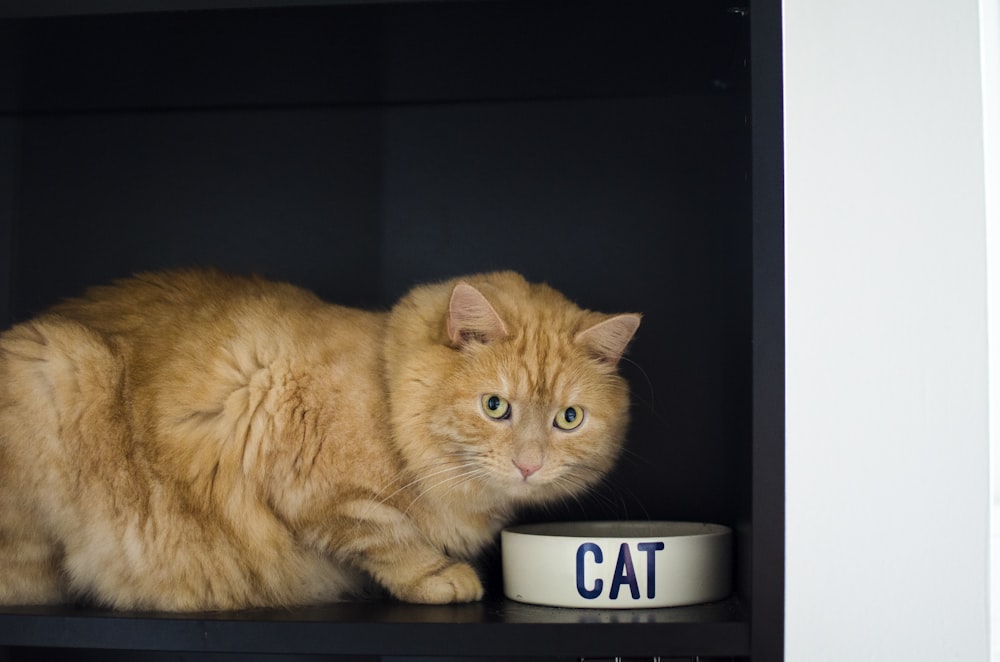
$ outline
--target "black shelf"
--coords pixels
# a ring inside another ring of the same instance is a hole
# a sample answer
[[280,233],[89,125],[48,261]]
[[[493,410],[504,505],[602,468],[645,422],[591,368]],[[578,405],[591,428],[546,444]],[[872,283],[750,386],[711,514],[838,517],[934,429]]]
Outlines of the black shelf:
[[[150,268],[203,263],[294,281],[339,304],[384,307],[415,282],[491,268],[514,268],[567,292],[587,308],[643,310],[646,318],[625,371],[636,395],[629,457],[610,479],[619,490],[570,505],[555,517],[687,519],[725,523],[735,531],[734,597],[715,604],[656,610],[576,610],[539,607],[494,598],[478,604],[427,607],[384,602],[348,602],[319,608],[174,615],[73,608],[0,608],[0,660],[45,659],[47,649],[258,655],[581,657],[642,656],[781,659],[783,616],[783,284],[780,1],[694,0],[0,0],[0,237],[0,322],[18,321],[90,284]],[[502,227],[504,240],[487,246],[467,228]],[[578,255],[552,249],[565,236],[576,239]],[[495,557],[486,578],[495,596],[499,570]]]
[[445,606],[420,606],[383,602],[350,602],[306,609],[186,614],[125,613],[88,609],[58,608],[3,608],[0,612],[0,641],[12,646],[96,649],[182,651],[212,653],[469,656],[638,656],[667,651],[672,656],[743,656],[749,654],[749,628],[741,603],[735,598],[726,601],[687,607],[640,610],[585,610],[542,607],[504,600]]
[[683,3],[630,0],[618,9],[603,1],[496,0],[483,2],[365,3],[325,6],[247,8],[228,11],[178,11],[21,18],[4,21],[0,4],[0,79],[14,83],[0,87],[0,112],[45,113],[227,108],[274,108],[469,101],[597,98],[675,94],[726,94],[745,74],[740,52],[747,22],[720,0]]

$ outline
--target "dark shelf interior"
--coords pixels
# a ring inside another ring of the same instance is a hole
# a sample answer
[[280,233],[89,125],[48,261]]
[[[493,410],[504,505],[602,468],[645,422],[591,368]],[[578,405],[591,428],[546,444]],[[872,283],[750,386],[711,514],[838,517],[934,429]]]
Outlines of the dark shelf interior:
[[355,3],[297,8],[264,8],[233,11],[167,12],[24,18],[0,24],[0,77],[15,82],[0,89],[0,110],[60,113],[105,110],[300,107],[363,104],[459,102],[526,99],[556,99],[725,93],[740,85],[744,70],[746,20],[728,4],[714,0],[692,3],[628,0],[620,6],[604,1],[522,0],[474,2]]
[[[0,232],[0,264],[0,323],[20,321],[86,286],[150,269],[203,264],[290,280],[341,304],[385,308],[416,282],[507,267],[558,287],[586,308],[644,312],[643,327],[622,370],[633,388],[633,421],[627,455],[603,488],[577,502],[523,515],[524,519],[678,519],[724,523],[736,529],[735,596],[722,603],[675,609],[612,612],[534,607],[494,598],[481,604],[432,607],[356,602],[304,610],[189,615],[119,614],[80,608],[0,609],[0,660],[56,654],[36,647],[211,653],[502,656],[750,656],[752,642],[781,639],[774,609],[752,618],[780,582],[773,525],[767,542],[755,537],[756,522],[780,522],[780,509],[758,495],[781,484],[757,480],[760,459],[780,453],[780,410],[760,406],[754,389],[781,390],[780,377],[763,369],[781,344],[759,343],[781,325],[760,289],[780,274],[780,211],[762,205],[762,192],[780,196],[780,178],[754,168],[774,152],[753,149],[760,142],[751,75],[750,3],[607,0],[331,2],[140,0],[6,1],[0,3]],[[758,2],[761,18],[753,32],[778,44],[777,11]],[[494,597],[500,594],[496,554],[482,561]]]

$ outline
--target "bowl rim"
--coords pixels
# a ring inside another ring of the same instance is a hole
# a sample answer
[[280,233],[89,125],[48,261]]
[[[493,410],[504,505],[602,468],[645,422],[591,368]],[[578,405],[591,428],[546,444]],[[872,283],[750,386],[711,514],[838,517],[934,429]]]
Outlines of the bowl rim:
[[725,525],[704,522],[656,520],[630,520],[622,521],[603,520],[593,521],[537,522],[533,523],[513,525],[503,529],[502,534],[535,538],[579,539],[588,541],[663,538],[693,538],[731,535],[732,529]]

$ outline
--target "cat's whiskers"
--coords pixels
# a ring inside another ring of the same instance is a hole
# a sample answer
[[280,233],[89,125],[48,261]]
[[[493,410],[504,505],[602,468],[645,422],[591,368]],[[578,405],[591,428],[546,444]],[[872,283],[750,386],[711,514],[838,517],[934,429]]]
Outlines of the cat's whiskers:
[[[621,502],[622,509],[627,515],[627,508],[626,501],[622,493],[624,491],[631,497],[631,501],[639,506],[645,519],[651,519],[651,516],[647,509],[642,505],[642,499],[637,498],[636,494],[630,487],[616,483],[612,480],[612,476],[598,469],[581,464],[579,467],[592,471],[598,478],[598,483],[614,492],[619,501]],[[640,455],[628,452],[638,461],[650,465]]]
[[623,355],[620,359],[623,363],[626,363],[634,367],[642,376],[648,388],[649,396],[648,401],[636,392],[632,392],[632,397],[647,407],[654,417],[662,422],[666,422],[656,409],[655,392],[652,381],[648,374],[640,364],[628,357]]
[[[372,499],[375,500],[387,490],[394,486],[399,478],[410,472],[410,468],[404,467],[396,471],[376,493],[372,495]],[[379,501],[379,503],[383,503],[385,501]]]
[[622,461],[628,461],[634,466],[639,466],[645,468],[657,469],[658,465],[650,460],[645,456],[638,453],[628,448],[623,448],[621,452],[621,457]]
[[[560,490],[557,494],[564,508],[568,509],[568,498],[572,498],[580,509],[584,510],[583,504],[579,497],[580,486],[567,476],[562,475],[553,480],[553,485]],[[547,509],[552,507],[548,504],[546,504]],[[568,484],[568,487],[562,483]]]
[[466,469],[461,473],[445,478],[427,487],[417,494],[403,512],[404,516],[416,502],[433,490],[451,483],[449,490],[456,488],[479,477],[485,477],[489,475],[489,470],[475,464],[470,463],[466,465],[458,467],[453,467],[453,469]]
[[[379,498],[386,490],[395,485],[395,480],[414,471],[410,468],[405,468],[397,472],[389,481],[385,486],[372,496],[372,509],[377,507],[383,505],[398,494],[420,483],[425,480],[453,470],[456,468],[460,468],[464,465],[460,464],[457,466],[444,466],[444,468],[438,468],[429,474],[422,474],[398,487],[394,491],[383,497]],[[450,463],[460,463],[465,462],[460,458],[440,457],[428,466],[443,465]]]
[[[597,480],[589,481],[579,476],[568,474],[561,475],[557,478],[565,484],[560,486],[566,490],[576,499],[577,503],[582,504],[576,493],[587,492],[591,498],[595,499],[602,503],[618,516],[628,518],[628,512],[627,503],[620,491],[618,486],[613,483],[608,475],[601,470],[583,463],[576,463],[569,465],[575,469],[591,472]],[[593,489],[597,486],[603,487],[612,491],[617,500],[605,494],[599,489]],[[650,515],[643,509],[645,515],[648,520]]]

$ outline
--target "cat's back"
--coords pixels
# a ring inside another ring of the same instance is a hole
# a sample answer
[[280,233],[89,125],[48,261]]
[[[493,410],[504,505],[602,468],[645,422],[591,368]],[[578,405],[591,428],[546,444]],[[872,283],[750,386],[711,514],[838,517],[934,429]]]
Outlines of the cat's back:
[[290,284],[265,280],[259,277],[231,275],[215,270],[184,270],[143,273],[110,285],[90,288],[83,296],[65,301],[53,307],[47,315],[80,324],[107,338],[133,367],[137,380],[145,374],[199,361],[220,351],[263,355],[296,354],[304,357],[335,335],[351,346],[364,343],[366,336],[377,332],[378,315],[327,303],[309,291]]
[[191,269],[183,270],[142,273],[114,283],[90,288],[82,296],[63,301],[50,309],[49,314],[71,319],[103,333],[113,335],[135,333],[148,336],[161,335],[168,337],[188,333],[191,328],[218,325],[235,316],[246,318],[255,314],[266,316],[281,312],[300,311],[321,307],[323,303],[311,293],[288,284],[268,281],[255,277],[236,276],[213,270]]
[[[374,368],[378,360],[383,314],[328,304],[309,291],[288,284],[206,270],[143,273],[110,285],[93,287],[80,297],[63,301],[39,316],[0,334],[0,376],[9,386],[0,390],[0,404],[45,403],[46,410],[66,415],[76,408],[88,408],[98,400],[106,400],[105,411],[117,410],[141,426],[145,420],[186,419],[190,413],[230,407],[235,393],[245,394],[266,386],[272,394],[290,384],[337,389],[362,385],[377,398],[379,389]],[[53,430],[64,426],[63,421],[53,421]]]

